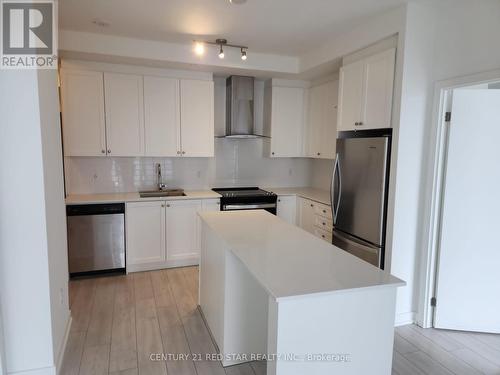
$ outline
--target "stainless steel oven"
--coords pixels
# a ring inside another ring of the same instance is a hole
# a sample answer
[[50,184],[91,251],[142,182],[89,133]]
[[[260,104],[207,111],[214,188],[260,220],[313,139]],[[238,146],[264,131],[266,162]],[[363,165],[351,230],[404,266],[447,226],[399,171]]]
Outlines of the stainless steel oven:
[[264,209],[271,213],[276,215],[277,201],[277,194],[263,190],[256,187],[249,187],[247,188],[217,188],[213,190],[221,195],[220,206],[221,211],[243,210]]

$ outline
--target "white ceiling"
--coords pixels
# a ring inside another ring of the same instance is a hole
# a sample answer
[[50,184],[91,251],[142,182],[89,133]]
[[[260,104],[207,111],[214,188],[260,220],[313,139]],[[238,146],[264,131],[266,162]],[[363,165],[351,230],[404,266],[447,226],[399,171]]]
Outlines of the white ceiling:
[[[247,45],[252,51],[291,56],[299,56],[322,45],[342,33],[362,23],[369,17],[380,14],[407,1],[404,0],[248,0],[244,5],[231,5],[228,0],[150,0],[146,1],[128,0],[59,0],[59,27],[63,29],[115,35],[150,40],[185,43],[197,39],[213,40],[218,37],[226,38],[230,43]],[[100,19],[111,23],[108,27],[98,27],[91,22],[96,19]]]

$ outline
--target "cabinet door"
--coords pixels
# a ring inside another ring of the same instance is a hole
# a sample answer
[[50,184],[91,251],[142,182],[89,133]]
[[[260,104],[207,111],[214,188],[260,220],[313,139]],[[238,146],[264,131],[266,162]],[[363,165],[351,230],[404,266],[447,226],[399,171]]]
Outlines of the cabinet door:
[[197,214],[202,208],[201,200],[179,200],[177,201],[168,201],[166,207],[166,236],[167,260],[170,261],[187,259],[199,256],[201,247],[200,230],[200,220]]
[[162,156],[166,157],[173,156],[179,156],[181,151],[180,138],[179,87],[179,80],[163,77],[158,77],[144,76],[144,107],[145,129],[145,156]]
[[303,88],[281,87],[272,87],[272,94],[271,123],[271,157],[298,157],[303,156],[304,117],[305,95],[305,91]]
[[180,108],[181,116],[181,146],[183,156],[202,157],[210,157],[214,156],[214,107],[213,100],[214,90],[212,81],[186,80],[181,80],[180,85],[180,96],[181,104]]
[[204,199],[202,202],[202,211],[220,211],[220,199]]
[[328,159],[334,159],[336,150],[337,126],[337,116],[338,94],[338,81],[331,81],[321,86],[322,90],[322,124],[320,134],[318,138],[319,149],[317,157]]
[[165,261],[165,212],[164,203],[159,201],[151,202],[127,203],[126,208],[126,243],[127,265],[163,262]]
[[105,93],[106,134],[108,154],[112,156],[144,156],[144,127],[143,94],[143,76],[135,75],[108,73],[104,73]]
[[314,234],[315,228],[315,212],[314,214],[315,207],[315,202],[303,198],[299,198],[300,203],[299,222],[299,226],[303,229],[309,232]]
[[63,125],[64,154],[67,156],[106,156],[104,101],[103,73],[90,71],[62,70],[61,77],[62,127]]
[[306,156],[314,158],[321,156],[320,146],[321,142],[322,134],[323,119],[324,103],[323,93],[324,91],[322,86],[315,86],[310,89],[309,92],[308,118],[306,126]]
[[387,128],[391,126],[391,116],[393,93],[393,88],[395,61],[395,48],[372,56],[365,60],[365,71],[363,97],[362,115],[360,120],[362,124],[361,128],[371,129],[376,128]]
[[277,202],[277,216],[281,218],[291,224],[295,225],[297,220],[296,221],[296,216],[297,200],[296,196],[279,196]]
[[364,61],[363,60],[341,67],[340,71],[339,88],[338,120],[337,125],[339,131],[350,130],[357,128],[356,123],[361,122],[362,101],[363,91]]

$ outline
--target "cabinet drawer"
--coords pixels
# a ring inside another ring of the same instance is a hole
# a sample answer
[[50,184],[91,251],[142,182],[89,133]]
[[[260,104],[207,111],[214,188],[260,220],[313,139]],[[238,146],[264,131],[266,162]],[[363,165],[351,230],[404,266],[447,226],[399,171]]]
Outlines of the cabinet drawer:
[[330,220],[332,220],[332,215],[331,208],[330,206],[319,203],[315,203],[314,208],[316,214],[326,218]]
[[318,228],[315,228],[314,233],[314,235],[324,240],[329,243],[333,242],[332,241],[332,233],[330,232],[325,231]]
[[316,214],[315,216],[314,223],[315,227],[319,228],[330,233],[332,232],[333,225],[333,221],[324,217],[320,216]]

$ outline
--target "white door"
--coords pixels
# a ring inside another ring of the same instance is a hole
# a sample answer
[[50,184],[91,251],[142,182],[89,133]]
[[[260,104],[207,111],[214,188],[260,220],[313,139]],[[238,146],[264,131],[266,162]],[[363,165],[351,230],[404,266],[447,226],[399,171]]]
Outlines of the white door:
[[277,216],[290,223],[296,225],[297,207],[297,200],[296,196],[279,196],[277,200]]
[[321,153],[320,149],[321,145],[322,130],[324,113],[324,100],[325,102],[324,93],[325,91],[322,85],[313,87],[309,91],[309,97],[308,112],[306,128],[306,156],[314,158],[319,157]]
[[300,205],[299,210],[299,226],[303,229],[309,232],[314,234],[315,228],[315,203],[307,199],[299,198]]
[[105,93],[106,134],[108,154],[112,156],[144,156],[144,124],[143,77],[139,75],[108,73],[104,73]]
[[436,328],[500,333],[500,259],[499,228],[500,196],[499,192],[500,180],[500,143],[500,90],[454,90],[451,123],[449,127],[449,141],[445,179],[437,286],[437,304],[434,323]]
[[104,73],[91,71],[61,70],[61,91],[62,113],[63,139],[64,154],[67,156],[106,156],[106,151],[103,74]]
[[181,151],[180,138],[180,120],[179,97],[179,80],[165,77],[160,77],[144,76],[144,106],[145,128],[145,156],[156,156],[160,157],[179,156]]
[[322,103],[322,114],[323,112],[322,120],[321,133],[319,137],[319,158],[331,159],[335,158],[337,131],[337,115],[338,93],[338,81],[332,81],[322,85],[324,97]]
[[338,116],[337,126],[339,131],[352,130],[358,128],[355,124],[361,121],[363,87],[364,71],[364,59],[344,66],[340,68],[339,91]]
[[194,157],[210,157],[214,156],[214,103],[213,101],[214,89],[212,81],[189,80],[181,80],[180,84],[181,116],[181,133],[182,155]]
[[387,128],[391,126],[391,115],[393,95],[393,88],[395,61],[395,49],[391,49],[384,52],[371,56],[365,60],[364,85],[363,89],[362,112],[361,118],[357,121],[361,121],[359,128],[371,129],[376,128]]
[[166,207],[166,233],[167,255],[167,261],[185,260],[195,258],[199,256],[201,247],[200,230],[200,219],[196,213],[202,209],[202,204],[200,200],[180,200],[176,201],[168,201]]
[[148,263],[165,262],[165,203],[160,201],[154,202],[147,202],[127,203],[126,208],[126,244],[127,266]]
[[271,157],[299,157],[303,155],[304,118],[305,96],[305,90],[302,88],[286,87],[272,87],[271,134]]

